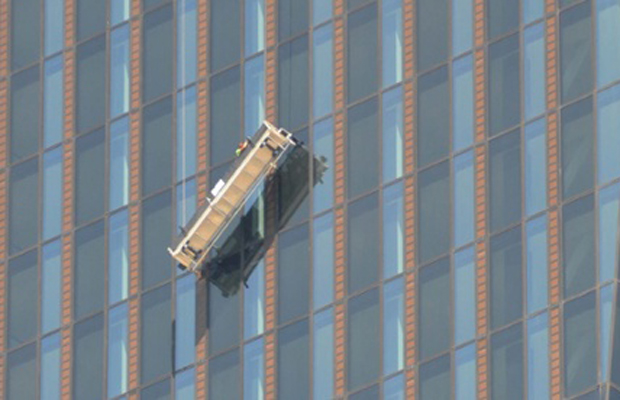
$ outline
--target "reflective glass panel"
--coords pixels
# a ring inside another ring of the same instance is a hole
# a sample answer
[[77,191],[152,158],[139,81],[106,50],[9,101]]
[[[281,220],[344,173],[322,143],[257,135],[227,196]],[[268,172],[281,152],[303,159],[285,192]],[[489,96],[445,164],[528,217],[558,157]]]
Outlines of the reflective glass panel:
[[130,0],[110,0],[110,14],[111,24],[115,25],[126,20],[130,18]]
[[526,28],[523,33],[524,47],[523,71],[524,77],[524,95],[525,119],[528,120],[544,112],[546,107],[545,62],[545,41],[544,37],[545,33],[544,24],[542,23]]
[[561,120],[562,131],[561,136],[562,182],[564,200],[594,187],[594,141],[592,107],[592,98],[590,97],[565,107],[562,111]]
[[286,232],[280,235],[278,246],[278,300],[279,322],[282,323],[294,318],[304,315],[308,312],[309,307],[309,233],[308,224],[302,226]]
[[244,294],[244,338],[247,339],[263,333],[264,327],[264,262],[261,260],[248,279]]
[[173,64],[174,56],[172,55],[173,41],[173,22],[172,15],[173,11],[172,6],[166,6],[144,15],[143,19],[142,48],[142,94],[143,102],[147,102],[163,95],[167,93],[171,90],[173,82]]
[[563,207],[563,242],[562,246],[563,256],[564,297],[571,297],[595,285],[595,234],[594,199],[591,195],[568,204]]
[[60,332],[42,339],[41,344],[41,363],[40,400],[60,400],[60,363],[61,359],[60,342]]
[[348,113],[347,136],[347,184],[349,199],[369,191],[377,185],[379,181],[379,147],[377,131],[378,126],[378,102],[375,97],[365,102],[357,105],[349,109]]
[[419,313],[418,318],[420,359],[428,359],[448,349],[451,343],[450,315],[451,311],[450,280],[450,261],[447,257],[419,270]]
[[195,400],[195,371],[193,367],[175,375],[175,400]]
[[[80,44],[77,48],[76,71],[76,90],[75,95],[76,117],[76,129],[77,133],[83,133],[95,128],[103,125],[105,121],[106,101],[106,39],[105,35],[101,35],[85,43]],[[105,2],[98,0],[95,2],[100,3],[105,6]]]
[[245,55],[247,56],[262,50],[264,49],[264,33],[265,29],[264,24],[264,0],[246,0],[245,5],[245,23],[244,27],[245,31]]
[[384,382],[383,391],[383,396],[384,400],[405,400],[405,391],[404,378],[403,374],[399,374],[389,379]]
[[195,277],[190,274],[182,277],[176,280],[176,302],[175,321],[174,325],[175,329],[175,365],[175,369],[180,369],[194,362],[195,360],[195,337],[196,325],[195,321],[196,317],[196,282]]
[[[620,164],[617,159],[620,152],[620,84],[613,87],[599,93],[597,106],[598,110],[597,127],[597,137],[598,147],[597,151],[598,169],[598,183],[602,184],[620,176]],[[620,26],[620,18],[617,25]]]
[[61,141],[63,137],[64,121],[64,87],[63,83],[64,63],[62,54],[45,61],[44,91],[44,147],[48,147]]
[[77,399],[101,399],[103,394],[104,360],[104,322],[103,313],[97,315],[74,325],[72,357],[73,357],[73,374],[72,378],[73,394],[72,398]]
[[562,104],[570,101],[588,92],[592,87],[592,64],[591,55],[592,51],[591,34],[591,2],[589,0],[570,8],[560,14],[560,44],[561,90]]
[[491,337],[490,376],[491,376],[490,393],[491,398],[495,399],[516,400],[522,400],[524,392],[523,371],[523,365],[524,361],[522,324],[519,323],[501,332],[496,333]]
[[418,215],[419,224],[418,229],[419,247],[419,262],[425,262],[431,260],[449,251],[450,241],[450,169],[449,162],[445,161],[418,174]]
[[143,125],[141,141],[142,153],[142,168],[141,175],[143,197],[170,185],[172,178],[172,131],[172,101],[170,96],[153,104],[151,104],[143,109]]
[[309,90],[308,35],[304,35],[284,44],[279,47],[278,56],[278,111],[279,125],[285,127],[290,131],[296,130],[307,124],[309,117],[309,108],[310,94]]
[[489,161],[490,165],[489,172],[489,178],[490,221],[491,233],[500,230],[520,220],[522,211],[521,198],[521,140],[519,131],[513,131],[494,140],[489,144]]
[[240,399],[239,386],[240,388],[240,369],[239,350],[236,349],[210,360],[209,367],[209,399],[225,399],[236,400]]
[[196,80],[197,56],[197,9],[196,0],[179,0],[177,4],[177,87],[182,87]]
[[379,293],[378,289],[373,289],[349,300],[348,305],[347,354],[348,387],[350,391],[362,387],[378,378],[380,374],[380,349],[381,345],[379,341],[380,321]]
[[100,310],[104,307],[104,302],[105,294],[104,290],[105,282],[105,251],[104,220],[99,221],[83,228],[75,232],[74,239],[74,256],[73,275],[74,315],[76,319],[93,313]]
[[522,316],[522,254],[521,231],[520,226],[491,238],[490,275],[490,283],[491,325],[492,329],[499,328],[516,320]]
[[129,133],[129,121],[128,117],[124,117],[112,123],[110,129],[110,149],[109,180],[114,183],[109,185],[109,209],[113,210],[128,203],[129,167],[128,145]]
[[[473,59],[472,55],[468,55],[453,62],[452,100],[453,124],[453,136],[452,140],[453,146],[453,151],[457,151],[469,146],[473,141],[474,119],[473,70]],[[453,0],[457,2],[462,0]]]
[[449,118],[447,117],[450,113],[450,92],[448,70],[447,66],[445,66],[420,77],[418,81],[418,121],[418,146],[417,150],[418,160],[418,166],[421,168],[431,163],[440,160],[449,154],[450,141],[449,139],[450,131]]
[[454,339],[456,346],[474,338],[476,326],[476,305],[475,282],[475,258],[474,247],[469,247],[454,254],[454,311],[455,315],[454,334]]
[[38,157],[12,167],[10,171],[9,184],[9,228],[8,233],[9,255],[23,250],[36,243],[38,236],[38,226],[39,222],[37,213],[39,192],[38,187]]
[[332,56],[333,50],[333,31],[332,24],[327,24],[315,30],[313,34],[313,114],[315,119],[332,112],[333,94],[333,78],[332,74],[333,68]]
[[76,225],[82,225],[83,223],[91,221],[99,217],[104,213],[105,201],[105,154],[106,150],[105,135],[105,130],[102,128],[90,133],[82,136],[77,139],[75,143],[75,150],[76,154],[75,169],[75,220]]
[[314,220],[313,235],[313,303],[314,309],[320,308],[332,302],[333,298],[334,265],[334,242],[333,215],[331,212]]
[[382,169],[383,177],[383,181],[387,182],[402,176],[403,172],[403,103],[402,86],[397,87],[384,93],[382,100],[382,137],[383,165]]
[[449,15],[449,0],[419,0],[417,3],[417,60],[418,71],[426,70],[433,66],[445,61],[448,55],[449,30],[448,25]]
[[284,399],[289,399],[308,400],[309,396],[309,331],[308,320],[305,319],[281,329],[278,334],[277,361],[278,365],[277,369],[278,373],[277,379],[278,383],[277,394],[277,398]]
[[383,76],[382,80],[383,88],[402,81],[402,68],[403,64],[402,55],[402,0],[385,0],[381,2],[382,8],[382,58],[383,62],[382,71]]
[[108,380],[107,384],[108,396],[110,398],[117,396],[123,393],[127,390],[128,374],[128,303],[124,303],[111,309],[108,316],[108,345],[107,376]]
[[334,341],[333,332],[333,312],[331,308],[315,314],[313,328],[313,338],[314,342],[313,347],[313,394],[314,400],[321,400],[333,397],[333,389],[334,383],[333,370],[334,366],[333,357],[333,345]]
[[333,124],[332,117],[314,124],[313,137],[313,148],[315,156],[320,158],[324,156],[324,161],[327,165],[327,169],[323,174],[322,181],[316,182],[313,191],[313,208],[315,214],[331,207],[333,203],[333,191],[334,161],[333,138]]
[[148,199],[142,203],[141,240],[142,253],[141,260],[141,265],[142,287],[145,289],[171,278],[171,260],[166,250],[171,241],[171,224],[172,220],[171,209],[171,194],[169,190]]
[[523,14],[523,23],[527,24],[533,21],[542,17],[544,13],[544,0],[524,0],[522,8]]
[[473,149],[467,152],[454,157],[453,165],[454,171],[454,190],[453,194],[454,216],[454,246],[459,247],[468,243],[474,239],[474,210],[475,206],[474,179],[474,156]]
[[[493,136],[510,128],[519,123],[521,112],[521,86],[520,62],[519,35],[516,34],[489,45],[488,78],[488,100],[489,136]],[[515,0],[488,0],[495,2],[508,2],[518,4]]]
[[130,71],[130,59],[129,24],[126,24],[113,30],[111,34],[110,65],[110,117],[113,118],[129,111]]
[[347,47],[347,69],[348,77],[347,81],[348,95],[348,104],[367,96],[376,91],[378,84],[377,49],[378,45],[377,32],[377,5],[374,3],[366,7],[351,13],[348,18]]
[[243,390],[243,400],[262,400],[264,397],[264,356],[263,352],[264,348],[263,343],[263,338],[258,339],[249,343],[244,346]]
[[456,351],[455,356],[455,400],[470,400],[476,398],[476,348],[475,343],[473,343]]
[[[39,89],[40,84],[39,65],[38,65],[15,74],[11,77],[10,110],[10,142],[11,162],[15,162],[21,159],[31,155],[37,151],[39,146],[39,131],[40,125],[38,116],[40,112],[40,104],[39,100],[40,96]],[[20,3],[27,3],[30,1],[20,1]],[[78,66],[79,64],[79,51],[78,53]]]
[[599,88],[620,78],[620,42],[618,39],[620,36],[620,0],[596,0],[596,20],[597,30],[596,34],[597,46],[597,81]]
[[36,343],[32,343],[13,352],[7,355],[6,390],[6,396],[7,400],[34,400],[37,398],[36,385],[32,382],[36,382],[37,360],[37,348]]
[[518,28],[519,22],[519,1],[511,0],[487,0],[486,4],[488,8],[487,15],[487,26],[489,39],[493,39]]
[[527,376],[528,378],[528,400],[545,400],[549,398],[549,360],[548,345],[549,341],[548,336],[548,317],[546,312],[528,320],[527,326],[527,348],[528,370]]
[[240,335],[239,306],[239,296],[224,297],[219,289],[215,286],[212,283],[208,289],[209,296],[208,307],[209,344],[210,354],[215,354],[238,343]]
[[457,55],[471,49],[473,40],[473,9],[472,0],[452,0],[452,54]]
[[605,383],[608,379],[609,361],[610,351],[609,353],[612,330],[613,306],[613,285],[608,285],[601,288],[599,293],[600,297],[599,301],[600,313],[600,333],[599,337],[600,343],[600,356],[599,360],[600,364],[600,381]]
[[171,289],[169,283],[142,295],[141,324],[141,334],[140,338],[141,342],[141,383],[149,382],[162,375],[170,373],[172,366],[172,355],[173,347],[172,338],[173,334],[171,312]]
[[[236,147],[241,136],[240,133],[241,100],[240,73],[239,67],[233,67],[233,68],[214,76],[211,78],[210,95],[211,100],[210,107],[210,141],[209,145],[211,166],[217,165],[234,157]],[[234,3],[234,1],[226,0],[222,1]]]
[[177,145],[177,180],[179,181],[195,174],[196,170],[197,155],[196,124],[196,86],[193,86],[177,94],[177,119],[176,117],[177,133],[176,137]]
[[[196,207],[196,180],[193,178],[176,185],[176,224],[178,228],[178,233],[181,233],[180,228],[185,225],[194,214]],[[182,271],[177,268],[178,273]]]
[[564,336],[563,340],[564,372],[564,395],[568,397],[582,392],[597,383],[597,337],[596,330],[591,328],[596,326],[596,300],[594,291],[586,295],[569,302],[564,307]]
[[599,247],[598,251],[599,271],[599,282],[604,282],[613,278],[615,274],[618,246],[618,216],[620,205],[620,184],[615,184],[600,190],[599,196],[599,212],[598,235]]
[[35,250],[12,259],[9,263],[8,270],[8,349],[26,343],[35,337],[37,333],[38,317],[38,301],[37,296],[32,294],[37,293],[37,263],[38,261],[37,253]]
[[525,128],[525,201],[526,215],[530,216],[545,209],[547,204],[547,154],[546,150],[547,146],[546,139],[546,119],[542,118],[529,124]]
[[265,116],[264,91],[264,56],[261,55],[245,62],[245,80],[244,117],[245,135],[252,137],[261,125]]
[[60,146],[45,153],[43,157],[43,176],[43,240],[49,239],[61,233],[62,213],[63,200],[62,202],[63,186],[62,182],[63,176],[63,148]]
[[376,193],[359,200],[351,204],[348,209],[348,280],[349,293],[351,293],[367,287],[377,281],[379,277],[379,227],[378,196]]
[[527,309],[528,313],[532,313],[546,307],[548,302],[548,263],[547,226],[547,215],[545,214],[528,222],[526,226],[527,284]]
[[210,30],[211,44],[210,49],[211,71],[216,71],[234,63],[239,59],[241,53],[240,4],[240,0],[214,0],[210,2],[211,10]]
[[385,188],[383,192],[383,277],[387,279],[402,272],[404,268],[404,216],[403,183],[402,181]]
[[59,239],[44,246],[42,252],[42,274],[41,285],[42,289],[41,308],[41,332],[44,334],[60,327],[61,319],[61,243]]
[[404,368],[404,358],[405,354],[404,349],[404,327],[405,323],[404,318],[404,285],[403,278],[401,277],[384,285],[383,300],[383,374],[388,375]]
[[332,0],[312,0],[313,8],[313,24],[316,25],[331,18],[332,14]]
[[419,398],[423,400],[451,400],[451,386],[450,382],[451,378],[451,362],[449,354],[421,365],[419,372],[420,385],[419,392]]
[[11,65],[13,71],[24,67],[32,63],[38,59],[40,52],[41,27],[40,4],[40,0],[10,0],[11,24],[10,36],[11,40],[10,46],[11,52]]

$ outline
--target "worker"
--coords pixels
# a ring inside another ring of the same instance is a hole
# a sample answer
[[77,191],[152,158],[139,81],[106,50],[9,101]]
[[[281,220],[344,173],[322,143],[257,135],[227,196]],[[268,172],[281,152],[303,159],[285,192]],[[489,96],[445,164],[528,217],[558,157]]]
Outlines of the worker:
[[249,138],[244,141],[239,143],[239,144],[236,150],[236,156],[239,157],[251,143]]

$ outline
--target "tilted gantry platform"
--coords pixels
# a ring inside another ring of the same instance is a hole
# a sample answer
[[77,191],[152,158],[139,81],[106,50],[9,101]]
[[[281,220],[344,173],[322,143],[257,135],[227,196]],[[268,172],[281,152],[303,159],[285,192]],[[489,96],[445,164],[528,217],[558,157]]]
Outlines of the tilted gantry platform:
[[195,215],[182,230],[182,234],[168,251],[182,266],[200,275],[202,274],[202,267],[207,260],[214,245],[239,212],[251,195],[258,184],[268,175],[277,168],[278,161],[290,149],[300,144],[291,134],[283,129],[279,129],[266,121],[249,141],[250,145],[239,157],[232,167],[229,176],[219,181],[211,192],[211,196],[207,197],[207,203],[197,211]]

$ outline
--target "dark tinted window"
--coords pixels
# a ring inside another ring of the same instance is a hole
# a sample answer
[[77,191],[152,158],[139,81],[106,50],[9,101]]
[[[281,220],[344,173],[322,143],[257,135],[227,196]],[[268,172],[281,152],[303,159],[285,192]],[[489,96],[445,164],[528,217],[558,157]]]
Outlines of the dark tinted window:
[[27,70],[14,75],[11,80],[11,131],[10,135],[11,157],[11,161],[14,162],[35,153],[38,149],[39,141],[39,112],[40,108],[39,99],[39,67],[36,66]]
[[448,53],[448,10],[449,4],[448,0],[419,0],[417,3],[417,50],[418,70],[423,71],[446,60]]
[[350,204],[348,211],[348,282],[349,292],[354,292],[364,288],[377,281],[379,273],[379,244],[380,240],[378,222],[378,197],[376,193]]
[[80,225],[84,222],[92,220],[102,215],[104,211],[105,167],[105,131],[101,129],[81,137],[76,140],[75,200],[76,225]]
[[451,356],[447,355],[429,362],[420,366],[420,400],[451,400],[450,358]]
[[241,51],[240,38],[241,31],[240,26],[240,0],[212,0],[211,3],[211,70],[216,71],[239,60]]
[[[147,10],[149,9],[157,6],[171,1],[172,0],[142,0],[142,4],[143,10]],[[126,0],[122,0],[124,1]]]
[[308,227],[307,224],[286,232],[280,235],[278,246],[279,255],[278,262],[278,300],[279,322],[283,323],[289,320],[307,313],[309,306],[309,254]]
[[521,216],[521,168],[520,131],[516,130],[501,137],[495,140],[491,141],[490,146],[489,191],[491,224],[491,231],[494,232],[520,220]]
[[309,77],[308,70],[308,35],[304,36],[281,46],[278,55],[278,105],[279,121],[280,125],[286,129],[291,130],[298,128],[308,122],[309,86],[308,81]]
[[101,36],[78,46],[77,53],[77,71],[76,97],[75,101],[76,107],[76,129],[78,133],[84,132],[104,124],[106,103],[105,99],[106,87],[105,78],[106,54],[106,43],[105,36]]
[[487,20],[488,36],[490,40],[498,36],[500,36],[518,28],[520,12],[518,0],[487,0],[487,5],[488,9],[487,14]]
[[106,26],[106,1],[96,0],[77,0],[77,40],[79,41],[92,36],[104,30]]
[[8,346],[11,348],[27,342],[35,337],[37,333],[38,309],[38,298],[36,294],[38,292],[37,265],[37,251],[35,250],[18,257],[10,261],[9,265],[8,280]]
[[425,75],[419,78],[418,87],[418,166],[422,167],[434,161],[436,161],[448,155],[450,143],[449,137],[450,131],[449,119],[450,109],[448,78],[448,71],[446,66],[438,70]]
[[10,8],[11,12],[11,65],[13,70],[19,69],[36,61],[39,57],[41,41],[41,18],[40,14],[41,4],[41,0],[12,0]]
[[278,338],[278,398],[285,399],[295,399],[304,400],[308,399],[309,387],[309,328],[307,320],[303,320],[280,330]]
[[593,292],[585,296],[567,303],[564,309],[564,379],[565,397],[574,395],[583,391],[597,382],[597,358],[596,325],[595,296]]
[[348,80],[347,84],[348,92],[348,102],[350,103],[367,96],[371,94],[377,90],[378,81],[377,62],[377,6],[375,2],[374,4],[352,13],[349,15],[348,22],[347,62]]
[[591,5],[589,0],[562,13],[560,17],[560,41],[562,102],[564,103],[576,98],[592,89],[592,65],[591,54],[592,50],[591,33]]
[[74,299],[76,303],[74,307],[76,319],[96,311],[102,308],[104,304],[104,288],[105,270],[104,257],[105,251],[104,244],[104,225],[103,220],[81,229],[75,233]]
[[142,190],[144,196],[164,187],[171,185],[172,176],[172,102],[170,96],[143,109],[142,162]]
[[166,250],[171,241],[171,192],[167,191],[163,193],[144,201],[142,213],[142,287],[146,288],[171,278],[171,269],[170,258]]
[[[521,110],[520,99],[520,95],[521,91],[520,86],[519,36],[515,34],[489,46],[489,73],[488,77],[489,93],[489,133],[491,136],[503,131],[519,123]],[[514,2],[514,0],[508,0],[507,1]]]
[[37,381],[36,374],[36,346],[36,342],[14,352],[8,355],[7,360],[8,365],[6,378],[7,390],[6,395],[8,400],[34,400],[37,398],[36,387],[33,383]]
[[239,66],[211,78],[211,99],[210,162],[212,166],[219,164],[234,157],[236,147],[240,139],[240,73]]
[[379,169],[377,124],[378,103],[376,97],[350,109],[348,113],[348,121],[347,144],[348,151],[347,156],[347,182],[349,199],[366,192],[377,186],[379,179]]
[[371,2],[375,0],[347,0],[347,9],[349,10],[353,10]]
[[213,359],[209,363],[209,399],[225,399],[236,400],[240,399],[239,387],[240,385],[239,360],[239,351],[236,349],[230,352]]
[[562,110],[562,132],[561,141],[562,177],[563,195],[565,199],[573,196],[592,188],[594,184],[594,148],[593,129],[592,106],[592,98],[590,97],[569,106]]
[[563,273],[564,279],[564,297],[570,297],[595,285],[595,258],[594,251],[595,247],[594,236],[594,199],[591,195],[563,206],[563,257],[564,269]]
[[380,398],[379,385],[375,385],[371,387],[355,394],[350,396],[349,399],[352,400],[379,400]]
[[308,0],[278,0],[278,20],[279,38],[281,41],[287,38],[308,30],[309,20],[308,16],[309,2]]
[[419,258],[420,262],[425,262],[435,258],[448,251],[450,244],[450,178],[449,161],[440,164],[420,173],[418,178],[419,192],[418,196],[419,220],[418,237],[419,235]]
[[348,380],[349,390],[353,390],[369,383],[377,379],[380,372],[380,349],[379,334],[380,330],[379,313],[379,296],[378,289],[374,289],[349,300],[348,309],[348,368]]
[[103,332],[104,324],[103,313],[75,325],[73,341],[74,345],[73,364],[73,398],[78,399],[102,399],[103,355],[104,342]]
[[142,390],[140,394],[140,398],[146,400],[170,400],[170,379],[165,380],[157,383],[147,387]]
[[35,158],[22,164],[12,167],[10,174],[10,195],[9,210],[10,214],[9,225],[9,252],[14,253],[22,250],[36,243],[38,235],[38,159]]
[[172,32],[173,26],[172,21],[172,6],[167,6],[152,12],[144,16],[143,49],[142,71],[143,73],[143,101],[147,102],[171,91],[173,78],[173,61],[172,44],[173,36]]
[[514,400],[519,400],[523,399],[523,351],[522,327],[520,323],[501,332],[494,334],[491,339],[491,399]]
[[171,292],[170,285],[165,285],[142,296],[141,325],[141,382],[148,382],[161,375],[169,373],[172,367],[172,330],[171,307]]
[[420,339],[420,359],[426,359],[435,355],[449,348],[451,340],[450,306],[451,302],[450,287],[450,263],[449,258],[444,258],[428,266],[420,269],[419,276],[420,283],[419,302],[419,323],[418,323]]
[[507,324],[521,317],[522,313],[522,277],[523,273],[522,266],[522,252],[521,231],[520,226],[491,238],[491,256],[490,277],[491,281],[490,285],[491,299],[490,303],[491,307],[491,328],[494,329]]
[[238,343],[240,335],[239,318],[239,297],[235,295],[228,297],[224,297],[219,289],[212,285],[209,288],[209,300],[208,304],[209,310],[208,316],[209,348],[212,355]]

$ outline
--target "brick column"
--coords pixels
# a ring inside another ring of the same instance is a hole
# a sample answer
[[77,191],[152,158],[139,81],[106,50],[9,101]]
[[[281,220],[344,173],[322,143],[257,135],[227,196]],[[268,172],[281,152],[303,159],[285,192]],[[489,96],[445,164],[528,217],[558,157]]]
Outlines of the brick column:
[[141,39],[142,27],[141,0],[131,0],[130,40],[130,74],[129,157],[129,226],[128,230],[129,242],[129,279],[128,344],[128,399],[133,400],[139,397],[137,389],[140,385],[140,362],[139,351],[140,329],[140,304],[139,295],[141,287],[140,272],[140,208],[141,186],[140,176],[141,118]]
[[559,306],[561,289],[560,270],[560,242],[559,219],[560,196],[559,187],[559,149],[558,126],[558,114],[557,109],[558,105],[557,62],[557,28],[558,18],[555,0],[546,0],[546,12],[549,16],[546,21],[546,54],[547,108],[549,112],[547,118],[548,172],[548,201],[550,209],[548,216],[548,231],[549,251],[548,255],[549,275],[549,338],[550,360],[550,390],[551,398],[555,400],[561,398],[562,389],[561,382],[561,339],[560,335],[561,323],[561,314]]
[[[265,377],[265,400],[277,400],[277,388],[276,349],[275,345],[277,321],[276,307],[277,297],[276,255],[277,237],[267,251],[264,259],[265,299],[264,371]],[[277,45],[278,41],[277,20],[277,0],[265,0],[265,7],[265,37],[266,51],[265,58],[266,62],[265,89],[265,118],[272,123],[277,123]],[[266,219],[268,224],[276,224],[275,201],[267,202],[272,204],[267,210],[267,215]],[[267,193],[267,198],[273,198],[274,193]],[[275,226],[266,228],[273,231]]]
[[474,83],[475,135],[476,146],[475,151],[475,201],[476,207],[475,211],[476,231],[476,277],[477,319],[476,330],[478,338],[477,347],[478,399],[483,400],[488,399],[488,336],[487,273],[487,260],[486,213],[487,209],[486,200],[486,162],[487,158],[486,133],[485,64],[485,0],[474,0]]
[[[7,256],[6,251],[6,246],[5,233],[8,226],[7,188],[8,184],[7,160],[7,156],[8,116],[8,82],[7,78],[9,73],[8,66],[8,56],[0,57],[0,260],[5,260]],[[7,268],[8,263],[4,262],[0,266],[0,353],[4,354],[6,350],[5,341],[6,317],[5,305]],[[0,54],[8,55],[9,22],[8,7],[8,0],[0,0]],[[0,359],[0,398],[5,398],[5,358],[3,355]]]
[[74,172],[74,132],[75,110],[74,100],[75,78],[75,9],[76,5],[75,0],[65,0],[65,37],[64,86],[64,134],[63,187],[62,236],[61,285],[61,321],[62,325],[61,336],[61,363],[60,378],[61,396],[63,400],[72,399],[72,381],[71,377],[72,363],[72,302],[73,298],[72,285],[72,263],[73,249],[72,236],[74,205],[73,206],[74,188],[73,176]]

